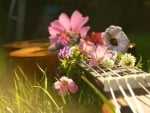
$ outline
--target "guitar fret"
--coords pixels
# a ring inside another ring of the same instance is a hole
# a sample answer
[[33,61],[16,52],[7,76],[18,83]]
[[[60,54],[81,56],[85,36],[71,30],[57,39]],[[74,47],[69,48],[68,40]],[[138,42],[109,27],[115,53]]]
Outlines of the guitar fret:
[[[105,93],[110,95],[113,100],[113,105],[114,103],[116,113],[121,113],[120,106],[120,105],[118,102],[118,98],[122,97],[122,98],[129,107],[132,112],[133,113],[145,113],[145,110],[150,110],[149,105],[150,107],[150,104],[148,104],[148,100],[150,100],[150,91],[149,92],[150,86],[150,73],[147,73],[139,69],[135,68],[126,68],[118,66],[116,66],[113,68],[103,68],[98,66],[96,67],[92,67],[85,62],[86,61],[81,61],[81,63],[79,63],[79,66],[84,70],[89,73],[90,76],[94,76],[92,77],[102,83],[103,86],[102,89]],[[144,98],[145,100],[144,102],[141,98]]]

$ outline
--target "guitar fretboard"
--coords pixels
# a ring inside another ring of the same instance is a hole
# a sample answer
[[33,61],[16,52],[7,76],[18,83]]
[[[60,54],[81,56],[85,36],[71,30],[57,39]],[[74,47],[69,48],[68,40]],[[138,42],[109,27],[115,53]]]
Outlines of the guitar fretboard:
[[150,102],[150,73],[145,72],[140,69],[136,68],[128,68],[117,66],[116,66],[113,68],[103,68],[98,66],[96,67],[92,67],[89,65],[84,61],[83,61],[79,63],[79,65],[80,67],[96,80],[100,82],[102,86],[103,89],[102,90],[107,93],[111,95],[108,96],[111,96],[111,101],[113,101],[113,103],[116,109],[116,113],[122,113],[124,112],[120,111],[120,103],[126,106],[126,105],[129,106],[129,107],[132,112],[127,112],[130,113],[149,113],[150,107],[149,100]]

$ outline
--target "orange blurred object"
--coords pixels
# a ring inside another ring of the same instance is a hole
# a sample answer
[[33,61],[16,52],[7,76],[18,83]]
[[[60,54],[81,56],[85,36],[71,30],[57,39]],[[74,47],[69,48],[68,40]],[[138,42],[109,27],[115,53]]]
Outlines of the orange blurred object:
[[104,103],[102,106],[102,113],[112,113],[107,105]]

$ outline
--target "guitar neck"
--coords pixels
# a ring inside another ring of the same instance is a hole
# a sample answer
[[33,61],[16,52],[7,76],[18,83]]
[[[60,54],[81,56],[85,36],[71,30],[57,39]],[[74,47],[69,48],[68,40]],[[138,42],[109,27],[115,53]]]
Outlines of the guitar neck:
[[106,96],[113,104],[116,110],[116,113],[148,113],[150,109],[150,102],[149,104],[150,98],[150,74],[143,71],[139,69],[135,68],[130,68],[132,69],[120,67],[121,66],[115,66],[113,69],[107,68],[104,69],[100,67],[93,67],[89,66],[86,62],[82,61],[79,65],[87,74],[89,79],[94,84],[102,91],[103,91]]

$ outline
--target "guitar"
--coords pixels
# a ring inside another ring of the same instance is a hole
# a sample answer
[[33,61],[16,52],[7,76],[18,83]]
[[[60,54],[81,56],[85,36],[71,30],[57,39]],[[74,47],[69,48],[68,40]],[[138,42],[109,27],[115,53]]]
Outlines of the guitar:
[[[98,88],[102,91],[104,92],[104,94],[110,101],[114,106],[115,110],[116,113],[149,113],[150,109],[150,102],[149,104],[150,98],[150,73],[147,73],[137,68],[128,68],[117,66],[111,69],[109,68],[104,68],[106,69],[99,67],[92,67],[85,62],[83,60],[79,65],[87,74],[87,76],[92,83]],[[111,113],[109,109],[105,103],[102,105],[102,109],[103,113]]]

